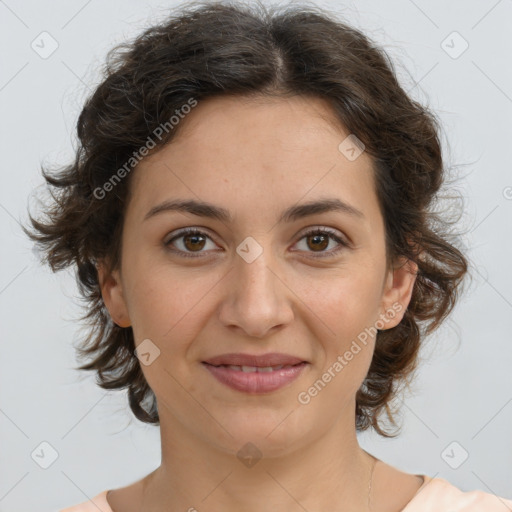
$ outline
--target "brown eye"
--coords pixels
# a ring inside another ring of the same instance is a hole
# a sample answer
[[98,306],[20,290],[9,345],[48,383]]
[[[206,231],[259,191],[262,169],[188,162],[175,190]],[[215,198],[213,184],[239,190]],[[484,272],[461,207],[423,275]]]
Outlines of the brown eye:
[[[318,228],[305,233],[301,239],[306,239],[306,248],[305,252],[319,253],[317,257],[327,257],[335,255],[342,250],[349,247],[349,243],[343,240],[336,232],[326,228]],[[338,247],[329,251],[324,250],[328,247],[331,240],[335,241],[338,245]]]
[[[164,243],[165,247],[174,253],[177,253],[185,257],[200,257],[203,253],[208,251],[203,251],[207,243],[207,241],[212,239],[205,233],[193,228],[188,228],[183,230],[182,230],[175,236]],[[175,245],[175,241],[181,243]],[[181,246],[176,249],[176,245]]]
[[[208,240],[212,240],[209,235],[195,228],[186,228],[164,243],[165,247],[174,253],[178,254],[185,257],[199,257],[208,252],[203,250],[207,244]],[[318,253],[317,257],[327,257],[335,255],[342,250],[349,247],[349,243],[345,241],[337,235],[337,232],[324,228],[318,228],[305,233],[300,240],[306,239],[306,247],[305,252]],[[338,247],[329,251],[326,250],[331,241],[337,242]]]
[[183,236],[184,244],[187,249],[193,251],[201,250],[204,246],[204,236],[199,234],[189,234]]
[[313,234],[307,236],[308,241],[312,241],[310,247],[314,248],[316,250],[324,250],[329,244],[329,238],[327,235],[323,234]]

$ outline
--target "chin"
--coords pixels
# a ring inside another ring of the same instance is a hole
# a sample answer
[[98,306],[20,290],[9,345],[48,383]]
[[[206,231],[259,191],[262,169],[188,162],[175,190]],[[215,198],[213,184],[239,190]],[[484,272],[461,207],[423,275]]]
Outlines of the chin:
[[213,442],[223,451],[239,457],[245,454],[263,457],[278,457],[283,456],[300,448],[303,444],[307,444],[308,431],[303,422],[301,426],[289,423],[290,418],[294,413],[287,417],[287,412],[280,411],[273,414],[261,413],[261,416],[251,414],[251,420],[249,424],[246,415],[238,421],[232,417],[228,423],[222,423],[226,431],[222,429],[222,440],[217,439]]

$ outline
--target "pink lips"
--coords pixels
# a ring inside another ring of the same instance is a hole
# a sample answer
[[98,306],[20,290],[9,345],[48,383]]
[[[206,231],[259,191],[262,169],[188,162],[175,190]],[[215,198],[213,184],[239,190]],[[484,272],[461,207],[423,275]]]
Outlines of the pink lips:
[[240,354],[225,354],[211,358],[203,362],[204,365],[216,379],[233,389],[249,393],[265,393],[279,389],[297,378],[309,363],[299,358],[285,354],[271,353],[260,356],[238,353]]

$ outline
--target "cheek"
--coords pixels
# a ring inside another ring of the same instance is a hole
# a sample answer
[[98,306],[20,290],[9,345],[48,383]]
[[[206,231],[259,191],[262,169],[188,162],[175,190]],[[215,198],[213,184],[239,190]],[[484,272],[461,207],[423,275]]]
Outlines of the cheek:
[[325,401],[341,404],[353,397],[361,385],[368,372],[373,356],[376,334],[375,323],[378,318],[378,299],[377,288],[348,280],[332,291],[322,294],[321,298],[323,305],[320,315],[322,319],[329,328],[322,337],[317,333],[323,345],[324,355],[319,361],[319,378],[329,389],[324,396]]
[[378,317],[381,297],[378,277],[362,272],[351,271],[346,271],[338,277],[331,277],[321,286],[319,282],[311,283],[310,290],[305,296],[304,302],[325,324],[328,330],[345,340],[347,336],[356,335],[362,330],[374,324]]
[[[182,388],[171,375],[184,375],[189,372],[187,354],[191,341],[196,338],[201,327],[201,296],[195,286],[187,286],[176,277],[178,273],[164,272],[154,268],[151,273],[133,272],[137,277],[132,280],[129,290],[130,304],[130,314],[136,347],[150,347],[149,351],[154,355],[149,365],[142,364],[141,368],[149,385],[160,398],[164,394],[182,394]],[[150,344],[145,340],[151,340]]]
[[144,267],[150,271],[136,270],[132,273],[133,278],[128,291],[129,301],[129,312],[135,337],[136,343],[146,338],[154,339],[159,346],[172,346],[172,352],[180,351],[180,345],[185,346],[200,330],[205,316],[204,309],[208,303],[208,294],[213,293],[219,277],[214,275],[203,273],[193,277],[191,268],[182,271],[178,269],[153,265]]

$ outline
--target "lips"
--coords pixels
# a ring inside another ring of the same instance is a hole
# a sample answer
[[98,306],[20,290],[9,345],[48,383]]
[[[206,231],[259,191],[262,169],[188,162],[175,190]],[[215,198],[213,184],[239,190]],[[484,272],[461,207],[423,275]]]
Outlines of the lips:
[[307,362],[304,359],[281,353],[269,353],[261,355],[256,355],[237,353],[230,353],[212,357],[202,362],[214,366],[221,366],[256,367],[264,368],[289,365],[292,366]]
[[[263,367],[259,366],[248,366],[244,365],[240,366],[223,364],[217,365],[213,365],[207,362],[203,362],[204,368],[218,381],[224,385],[237,391],[252,394],[263,394],[276,391],[290,384],[304,374],[310,363],[302,362],[292,365],[275,365]],[[300,361],[300,359],[285,355],[269,357],[269,355],[258,357],[239,354],[227,356],[228,355],[208,360],[214,362],[223,361],[241,361],[263,364],[268,364],[277,360],[291,362]]]

